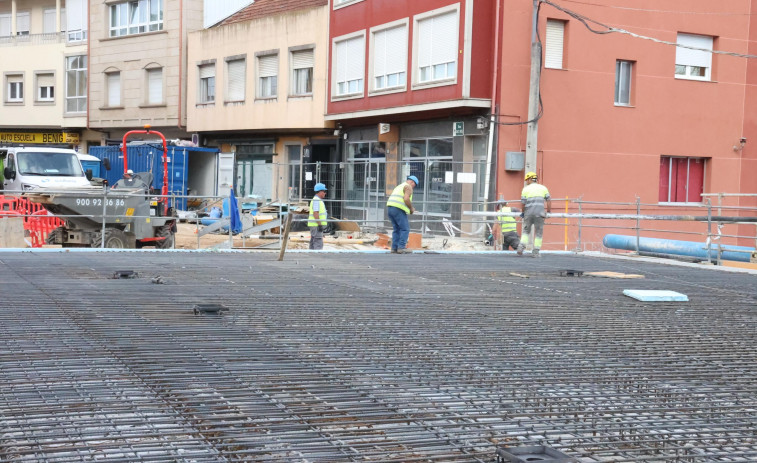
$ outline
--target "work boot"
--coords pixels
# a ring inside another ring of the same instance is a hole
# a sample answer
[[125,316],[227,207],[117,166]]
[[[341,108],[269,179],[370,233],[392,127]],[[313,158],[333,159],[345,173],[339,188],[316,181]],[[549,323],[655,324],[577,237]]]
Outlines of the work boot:
[[412,252],[413,251],[406,249],[408,248],[404,248],[402,249],[398,249],[397,252],[399,254],[411,254]]
[[536,248],[535,247],[532,251],[532,257],[536,258],[540,257],[540,250]]
[[516,252],[518,256],[522,256],[524,251],[525,247],[524,245],[520,244],[517,248]]
[[391,253],[396,254],[398,253],[398,249],[394,248],[392,248],[390,252]]

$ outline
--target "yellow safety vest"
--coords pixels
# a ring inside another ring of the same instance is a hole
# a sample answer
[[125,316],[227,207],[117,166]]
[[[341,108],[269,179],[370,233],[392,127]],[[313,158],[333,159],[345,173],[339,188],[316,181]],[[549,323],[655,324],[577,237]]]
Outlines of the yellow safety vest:
[[[497,216],[497,220],[500,224],[502,233],[512,232],[516,232],[516,221],[514,217],[501,215]],[[500,212],[504,213],[508,213],[512,212],[511,207],[501,207]]]
[[528,216],[538,215],[545,210],[545,200],[551,198],[548,189],[543,185],[536,183],[532,183],[523,188],[521,195],[521,198],[524,204],[524,214]]
[[[395,207],[403,210],[406,214],[410,214],[410,210],[405,203],[404,198],[404,188],[408,183],[402,183],[395,187],[388,199],[387,203],[387,207]],[[412,201],[412,192],[410,196],[410,201]]]
[[[327,218],[325,205],[323,201],[319,197],[315,196],[311,201],[309,205],[309,216],[308,227],[315,227],[319,225],[327,226],[326,218]],[[313,205],[316,200],[319,202],[319,217],[318,221],[315,220]]]

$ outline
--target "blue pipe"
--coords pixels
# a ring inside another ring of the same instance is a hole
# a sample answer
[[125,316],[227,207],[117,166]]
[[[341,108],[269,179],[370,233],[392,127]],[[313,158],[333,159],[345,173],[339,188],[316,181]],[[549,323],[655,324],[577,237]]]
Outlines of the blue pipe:
[[[639,252],[652,252],[673,255],[688,256],[707,259],[707,248],[706,244],[699,242],[681,241],[641,237],[639,240]],[[637,238],[633,236],[607,234],[603,239],[603,245],[608,248],[625,250],[636,251],[636,242]],[[721,252],[721,258],[724,260],[746,262],[750,262],[750,254],[756,251],[754,248],[739,246],[729,246],[722,246],[728,249]],[[712,245],[710,251],[710,259],[717,260],[717,245]],[[730,250],[747,251],[748,252],[734,252]]]

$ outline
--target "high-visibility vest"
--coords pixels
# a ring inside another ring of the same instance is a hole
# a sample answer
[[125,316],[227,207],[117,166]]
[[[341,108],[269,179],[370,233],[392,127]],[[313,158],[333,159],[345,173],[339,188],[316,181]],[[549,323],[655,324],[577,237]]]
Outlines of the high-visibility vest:
[[[325,205],[321,198],[314,196],[309,205],[309,216],[308,227],[315,227],[319,225],[327,226],[327,223],[326,219],[327,217]],[[315,220],[313,205],[315,201],[319,201],[319,219]]]
[[545,199],[550,197],[548,189],[543,185],[536,183],[532,183],[523,188],[521,195],[522,200],[524,200],[525,215],[530,215],[528,210],[536,207],[543,211],[544,207]]
[[[516,232],[516,222],[515,218],[511,216],[499,215],[496,220],[500,223],[502,233],[512,232]],[[500,212],[504,213],[508,213],[512,212],[511,207],[501,207]]]
[[[403,210],[406,214],[410,214],[410,210],[405,203],[404,198],[404,189],[407,183],[401,183],[400,185],[396,186],[389,197],[387,203],[387,207],[395,207]],[[410,196],[410,201],[412,201],[412,192]]]

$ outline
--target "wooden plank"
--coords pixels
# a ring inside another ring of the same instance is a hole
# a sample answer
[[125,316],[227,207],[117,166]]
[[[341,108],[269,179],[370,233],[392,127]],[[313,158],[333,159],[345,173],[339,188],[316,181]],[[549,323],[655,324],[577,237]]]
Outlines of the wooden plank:
[[645,275],[635,274],[626,274],[617,272],[607,271],[602,271],[598,272],[586,272],[582,275],[589,276],[605,278],[624,279],[638,279],[645,278]]

